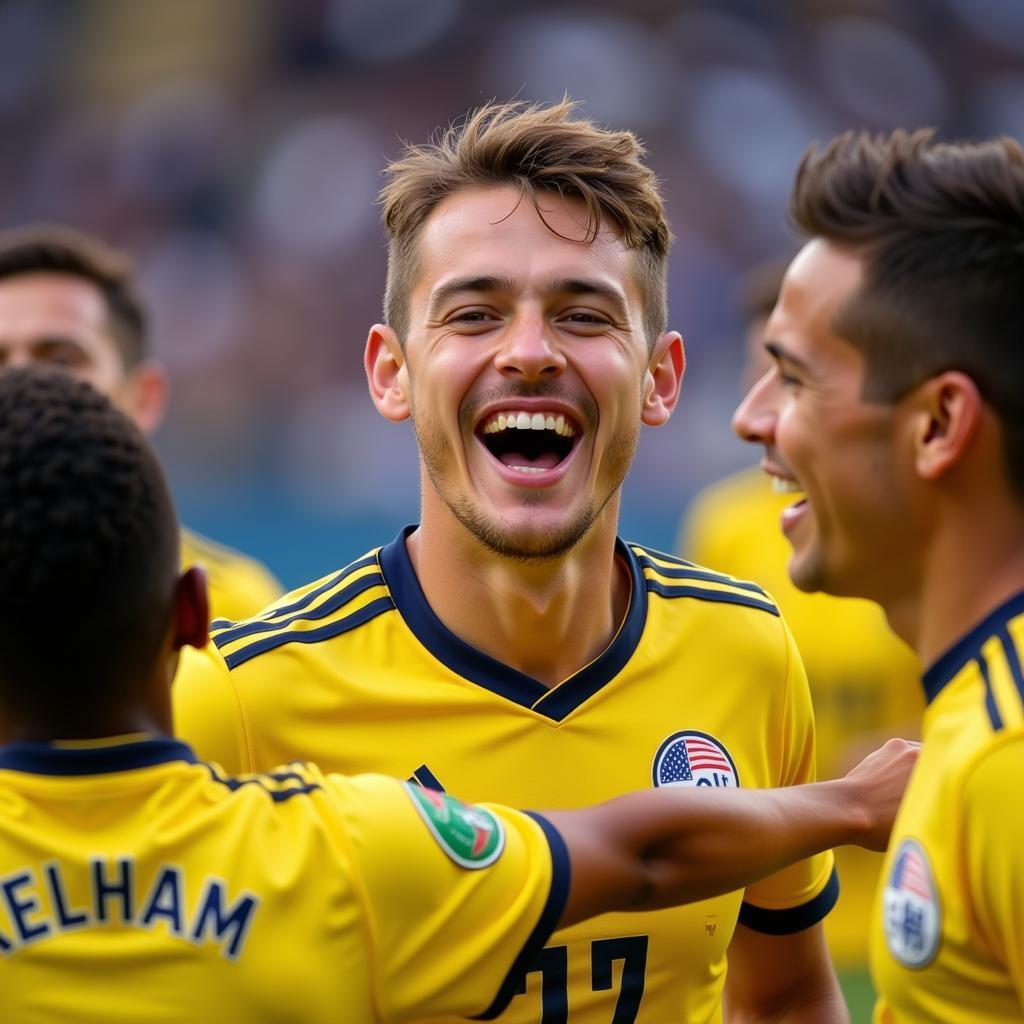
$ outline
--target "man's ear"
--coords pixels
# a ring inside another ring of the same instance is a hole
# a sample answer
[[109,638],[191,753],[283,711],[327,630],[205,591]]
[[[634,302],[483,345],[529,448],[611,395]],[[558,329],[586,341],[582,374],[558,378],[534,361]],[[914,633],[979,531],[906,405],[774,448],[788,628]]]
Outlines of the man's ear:
[[404,353],[396,333],[387,325],[375,324],[369,331],[365,349],[364,364],[371,397],[380,414],[395,423],[409,418],[411,412],[408,394],[408,374]]
[[205,569],[200,566],[192,566],[181,575],[175,587],[174,600],[173,631],[172,649],[177,652],[186,645],[199,649],[205,646],[208,640],[210,622],[208,593]]
[[644,424],[650,426],[660,426],[668,420],[677,403],[686,363],[683,341],[678,332],[667,332],[659,336],[645,375],[643,404],[641,418]]
[[915,468],[923,479],[936,480],[950,470],[964,457],[976,435],[981,422],[984,403],[975,381],[968,375],[960,371],[948,371],[932,378],[920,385],[914,398],[914,432]]
[[124,386],[122,408],[145,434],[152,434],[159,426],[163,419],[167,404],[168,392],[168,381],[166,372],[162,365],[153,360],[146,360],[130,370]]

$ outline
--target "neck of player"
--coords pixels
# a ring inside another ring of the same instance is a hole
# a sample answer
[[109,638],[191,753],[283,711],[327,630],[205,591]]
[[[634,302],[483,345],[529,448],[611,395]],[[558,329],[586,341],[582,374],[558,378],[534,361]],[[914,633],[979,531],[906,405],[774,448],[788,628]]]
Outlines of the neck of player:
[[[12,706],[6,702],[0,706],[0,745],[15,742],[83,741],[136,734],[173,735],[173,723],[170,696],[170,686],[178,660],[173,657],[156,669],[147,685],[132,687],[128,692],[93,703],[68,700],[42,710]],[[80,693],[104,692],[90,689],[89,681],[82,679]]]
[[427,601],[444,626],[469,645],[552,688],[600,655],[611,641],[624,618],[630,603],[630,581],[628,569],[615,555],[618,502],[616,496],[605,508],[583,539],[569,551],[549,559],[525,562],[499,555],[484,546],[452,516],[426,509],[420,527],[407,538],[408,552]]
[[893,630],[915,649],[925,669],[992,611],[1024,589],[1024,514],[1014,502],[989,503],[983,511],[973,504],[949,509],[923,549],[925,555],[913,574],[907,573],[909,584],[902,593],[881,601]]

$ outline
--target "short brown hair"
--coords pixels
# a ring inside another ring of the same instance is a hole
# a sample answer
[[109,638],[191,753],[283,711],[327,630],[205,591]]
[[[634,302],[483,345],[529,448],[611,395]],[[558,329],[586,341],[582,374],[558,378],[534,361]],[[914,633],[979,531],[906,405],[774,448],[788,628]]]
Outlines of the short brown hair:
[[36,273],[56,273],[81,278],[94,284],[102,294],[107,306],[112,332],[126,369],[131,369],[148,357],[147,317],[135,287],[132,264],[129,258],[97,238],[61,225],[37,224],[0,232],[0,279]]
[[893,402],[930,377],[953,368],[969,374],[1000,420],[1009,477],[1019,496],[1024,494],[1024,148],[1008,137],[977,143],[938,144],[931,130],[897,131],[886,137],[850,132],[806,153],[798,170],[790,207],[791,217],[804,232],[850,248],[864,263],[864,284],[837,315],[835,331],[862,351],[866,366],[865,398]]
[[567,98],[556,105],[530,105],[522,102],[492,103],[471,112],[462,123],[453,124],[429,145],[408,145],[399,158],[386,167],[387,183],[380,195],[389,240],[387,285],[384,308],[385,320],[402,339],[409,328],[409,294],[417,272],[416,242],[425,219],[444,198],[469,187],[513,185],[538,208],[538,192],[550,191],[583,200],[589,213],[585,241],[594,241],[605,217],[620,230],[625,245],[636,252],[639,282],[644,298],[644,328],[650,346],[667,325],[666,268],[671,238],[656,177],[642,161],[645,150],[632,132],[606,130],[585,119],[571,118],[577,104]]

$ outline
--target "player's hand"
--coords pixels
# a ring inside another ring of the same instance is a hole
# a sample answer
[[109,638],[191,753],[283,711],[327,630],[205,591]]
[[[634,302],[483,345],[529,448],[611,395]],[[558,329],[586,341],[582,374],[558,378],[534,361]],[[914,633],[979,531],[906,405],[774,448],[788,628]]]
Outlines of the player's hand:
[[853,842],[870,850],[882,851],[886,848],[895,816],[920,749],[920,743],[894,738],[870,754],[847,774],[843,781],[850,785],[853,798],[862,813],[862,832]]

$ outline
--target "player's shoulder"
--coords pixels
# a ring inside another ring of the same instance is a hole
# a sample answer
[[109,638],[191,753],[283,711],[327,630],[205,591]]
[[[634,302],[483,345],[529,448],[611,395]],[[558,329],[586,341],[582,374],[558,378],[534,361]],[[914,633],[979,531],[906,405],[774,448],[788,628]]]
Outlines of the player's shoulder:
[[203,563],[211,572],[222,571],[253,572],[273,578],[268,569],[255,558],[238,550],[199,534],[182,526],[181,534],[182,561],[186,564]]
[[1001,841],[1011,841],[1019,854],[1024,854],[1024,819],[1011,811],[1018,804],[1024,783],[1024,725],[995,731],[976,747],[970,756],[953,769],[960,783],[953,791],[953,801],[962,822],[962,829],[977,835],[999,836]]
[[337,571],[286,594],[254,616],[238,621],[222,619],[213,621],[210,634],[213,647],[228,669],[233,670],[269,653],[294,645],[306,649],[364,627],[380,615],[395,608],[379,562],[379,548],[375,548]]
[[252,613],[280,596],[284,589],[271,571],[256,558],[198,534],[186,528],[181,529],[181,553],[183,567],[201,563],[206,571],[214,615],[227,618],[239,618]]
[[768,592],[757,583],[735,577],[638,543],[628,542],[627,547],[637,561],[648,595],[656,600],[673,601],[681,599],[702,602],[710,606],[721,607],[723,614],[729,614],[728,609],[749,609],[778,618],[780,614],[777,604]]
[[1020,789],[1024,784],[1024,724],[1019,723],[1011,727],[994,730],[975,742],[970,754],[962,759],[960,771],[966,786],[990,792],[996,790],[1012,793],[1014,801],[1018,798]]

